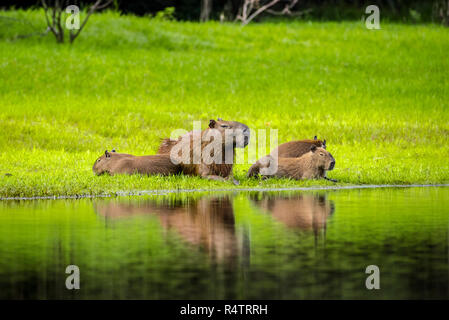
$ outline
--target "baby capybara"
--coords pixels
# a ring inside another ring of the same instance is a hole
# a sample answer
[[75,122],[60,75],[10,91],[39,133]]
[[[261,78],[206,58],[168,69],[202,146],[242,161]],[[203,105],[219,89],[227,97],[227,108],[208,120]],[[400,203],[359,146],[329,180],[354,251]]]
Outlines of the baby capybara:
[[273,156],[269,155],[259,160],[251,166],[248,173],[248,177],[259,175],[266,177],[290,178],[298,180],[303,179],[314,179],[325,178],[326,171],[333,170],[335,164],[335,160],[329,152],[323,148],[312,145],[307,153],[298,158],[278,158],[277,161],[277,171],[271,174],[264,173],[264,169],[268,168],[271,163],[276,160]]
[[180,172],[180,166],[172,163],[169,155],[134,156],[134,155],[113,152],[109,152],[106,150],[104,154],[96,160],[93,166],[93,172],[98,175],[105,174],[113,175],[118,174],[126,174],[165,175],[172,175]]

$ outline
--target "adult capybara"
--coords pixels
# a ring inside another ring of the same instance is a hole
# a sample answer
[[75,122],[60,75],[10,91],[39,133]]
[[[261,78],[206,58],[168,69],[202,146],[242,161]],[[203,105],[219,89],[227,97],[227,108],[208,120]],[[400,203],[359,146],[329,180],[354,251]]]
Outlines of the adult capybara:
[[126,174],[165,175],[173,175],[179,173],[180,169],[179,165],[172,163],[169,155],[134,156],[134,155],[113,152],[109,152],[106,150],[104,154],[96,160],[93,166],[93,172],[98,175],[105,174],[113,175],[118,174]]
[[[159,154],[169,154],[174,159],[178,159],[182,173],[189,175],[194,175],[213,180],[223,180],[232,179],[235,184],[239,183],[233,178],[232,171],[235,148],[243,148],[247,146],[249,142],[250,132],[249,127],[242,123],[235,121],[225,121],[219,118],[218,120],[210,120],[208,128],[200,132],[191,131],[180,137],[176,140],[164,139],[161,144],[158,151]],[[211,148],[214,144],[217,148]]]
[[248,172],[248,178],[259,174],[265,177],[270,177],[268,176],[283,178],[290,178],[298,180],[303,179],[314,179],[325,178],[326,171],[333,170],[335,164],[335,160],[329,152],[323,148],[312,145],[307,153],[298,158],[277,158],[277,171],[271,174],[264,173],[262,169],[267,168],[276,160],[273,156],[269,155],[259,160],[254,164],[251,167]]

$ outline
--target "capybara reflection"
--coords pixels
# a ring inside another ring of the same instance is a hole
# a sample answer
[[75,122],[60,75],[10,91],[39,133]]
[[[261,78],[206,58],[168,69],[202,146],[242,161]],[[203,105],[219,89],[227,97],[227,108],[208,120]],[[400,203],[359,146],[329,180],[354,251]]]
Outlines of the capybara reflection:
[[[189,132],[173,141],[167,138],[162,141],[158,151],[159,154],[170,154],[179,160],[182,172],[188,175],[200,176],[207,179],[223,181],[228,179],[233,181],[235,184],[239,184],[233,177],[232,171],[233,165],[233,156],[235,153],[235,148],[244,148],[249,144],[250,132],[248,125],[235,121],[226,121],[219,118],[218,120],[210,120],[208,128],[200,132],[196,135],[193,131]],[[220,139],[217,150],[211,149],[211,144],[216,139]],[[187,149],[189,153],[186,158],[181,154]],[[205,161],[204,154],[210,156],[210,162]],[[199,143],[194,142],[198,139]],[[213,134],[217,133],[217,137]]]
[[319,179],[325,177],[326,171],[333,170],[335,164],[335,160],[331,154],[326,150],[324,148],[318,147],[312,144],[309,150],[309,152],[298,158],[277,158],[277,171],[271,174],[265,174],[262,169],[267,168],[276,159],[270,155],[259,160],[254,164],[251,167],[248,172],[248,177],[259,175],[267,177],[290,178],[298,180],[303,179]]
[[204,197],[197,200],[189,200],[188,204],[180,201],[174,203],[150,201],[138,202],[134,203],[120,202],[115,200],[109,201],[99,201],[95,203],[95,209],[98,214],[108,219],[115,219],[128,218],[133,216],[152,215],[158,216],[161,224],[166,230],[173,230],[183,238],[187,242],[206,250],[208,254],[213,260],[221,261],[226,260],[230,263],[237,254],[237,239],[235,229],[235,222],[233,209],[231,200],[227,197],[208,198]]
[[128,154],[113,152],[108,152],[106,149],[105,153],[96,160],[93,166],[93,172],[98,175],[105,174],[113,175],[118,174],[134,174],[157,175],[172,175],[177,174],[181,171],[179,165],[172,163],[169,155],[136,156]]
[[264,210],[270,212],[275,219],[281,222],[288,228],[304,230],[305,231],[310,230],[317,231],[325,228],[328,219],[334,211],[334,206],[332,202],[326,199],[324,195],[301,195],[289,197],[282,197],[270,195],[264,195],[261,200],[256,197],[252,197],[253,203]]
[[216,198],[212,199],[202,198],[195,202],[189,209],[188,214],[180,213],[174,213],[160,216],[161,224],[168,229],[174,229],[187,241],[193,244],[202,246],[214,260],[222,261],[225,259],[236,255],[237,247],[237,241],[235,231],[235,219],[232,204],[229,198]]

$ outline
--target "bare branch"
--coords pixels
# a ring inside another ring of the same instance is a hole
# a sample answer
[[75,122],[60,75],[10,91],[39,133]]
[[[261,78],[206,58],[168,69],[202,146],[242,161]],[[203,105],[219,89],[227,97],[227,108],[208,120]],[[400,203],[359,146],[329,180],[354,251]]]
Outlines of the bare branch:
[[293,12],[292,10],[297,4],[300,0],[285,0],[286,3],[284,7],[281,11],[270,9],[274,6],[281,3],[281,0],[243,0],[243,2],[239,9],[238,13],[234,21],[242,20],[242,25],[246,25],[259,15],[264,12],[277,15],[299,16],[311,11],[310,9],[302,11]]
[[42,0],[42,2],[44,9],[45,16],[47,24],[47,25],[50,30],[54,35],[57,41],[57,42],[61,42],[60,34],[58,30],[56,28],[57,25],[56,20],[56,7],[51,7],[51,23],[48,13],[49,7],[46,2],[45,0]]
[[287,13],[284,13],[284,9],[283,11],[277,11],[269,9],[265,11],[271,14],[281,16],[279,15],[297,16],[301,16],[309,13],[313,11],[313,10],[314,9],[310,8],[302,11],[291,11]]
[[70,42],[73,42],[75,39],[80,33],[86,24],[89,18],[93,12],[100,8],[103,8],[112,3],[112,0],[107,1],[105,4],[101,5],[102,0],[97,0],[89,9],[86,16],[77,32],[71,35],[70,40]]
[[96,10],[100,10],[103,9],[108,6],[114,1],[112,0],[107,1],[105,4],[102,5],[99,5],[96,9]]
[[212,4],[213,4],[212,0],[201,0],[201,4],[200,19],[201,22],[205,22],[209,20],[212,9]]
[[291,2],[286,4],[282,11],[274,11],[276,10],[267,9],[266,12],[271,14],[278,15],[292,15],[291,9],[298,3],[298,0],[292,0]]
[[64,40],[64,30],[61,24],[61,15],[63,10],[62,5],[59,1],[60,0],[56,0],[55,5],[55,10],[57,10],[56,22],[57,24],[56,26],[58,30],[60,42],[63,42]]
[[267,9],[271,7],[280,1],[281,0],[272,0],[272,1],[263,6],[262,6],[258,9],[246,19],[245,20],[243,23],[243,25],[245,25],[249,23],[251,21],[258,15]]
[[42,4],[44,8],[44,11],[47,24],[48,28],[50,28],[50,29],[55,35],[56,37],[56,31],[53,27],[53,26],[50,22],[48,15],[48,7],[45,0],[42,0]]

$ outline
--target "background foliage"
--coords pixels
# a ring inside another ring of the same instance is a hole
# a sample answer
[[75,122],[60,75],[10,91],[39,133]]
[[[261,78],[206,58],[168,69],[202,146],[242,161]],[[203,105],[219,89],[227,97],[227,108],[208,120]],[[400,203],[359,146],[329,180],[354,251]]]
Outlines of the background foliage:
[[[20,38],[16,36],[35,30],[46,30],[42,10],[32,11],[2,11],[9,19],[1,19],[0,52],[0,196],[13,196],[94,194],[124,190],[232,187],[228,184],[186,177],[95,177],[91,169],[94,161],[106,148],[140,155],[155,153],[161,138],[169,136],[173,129],[192,129],[192,120],[201,120],[204,128],[210,118],[232,119],[246,123],[253,129],[279,129],[279,143],[295,139],[311,138],[315,135],[328,140],[329,150],[337,160],[336,168],[328,175],[344,184],[393,183],[449,183],[448,141],[449,129],[449,86],[448,69],[449,35],[447,29],[436,25],[408,25],[384,22],[380,31],[367,30],[361,22],[334,23],[294,22],[251,24],[245,27],[234,24],[180,22],[122,15],[111,11],[94,15],[75,45],[57,45],[51,35]],[[300,182],[273,179],[265,181],[244,178],[249,164],[236,166],[235,171],[243,186],[294,186],[326,183],[316,181]]]
[[[395,21],[408,22],[428,22],[433,20],[432,11],[434,4],[440,0],[418,1],[420,0],[374,0],[370,1],[360,0],[300,0],[295,7],[295,11],[303,11],[309,9],[313,9],[305,15],[307,19],[322,20],[359,20],[365,7],[372,4],[378,5],[381,11],[382,18]],[[130,13],[138,15],[146,15],[150,14],[154,15],[159,11],[163,10],[168,7],[174,7],[176,18],[182,20],[198,20],[200,15],[200,0],[154,0],[150,1],[144,0],[117,0],[112,7],[125,14]],[[219,19],[220,14],[225,10],[229,10],[235,16],[243,0],[213,0],[211,19]],[[0,7],[9,8],[13,7],[22,9],[36,7],[40,6],[40,1],[36,0],[24,0],[19,2],[11,0],[5,0]],[[79,3],[84,6],[96,1],[71,1],[71,3]],[[282,8],[284,4],[281,2],[276,9]]]

